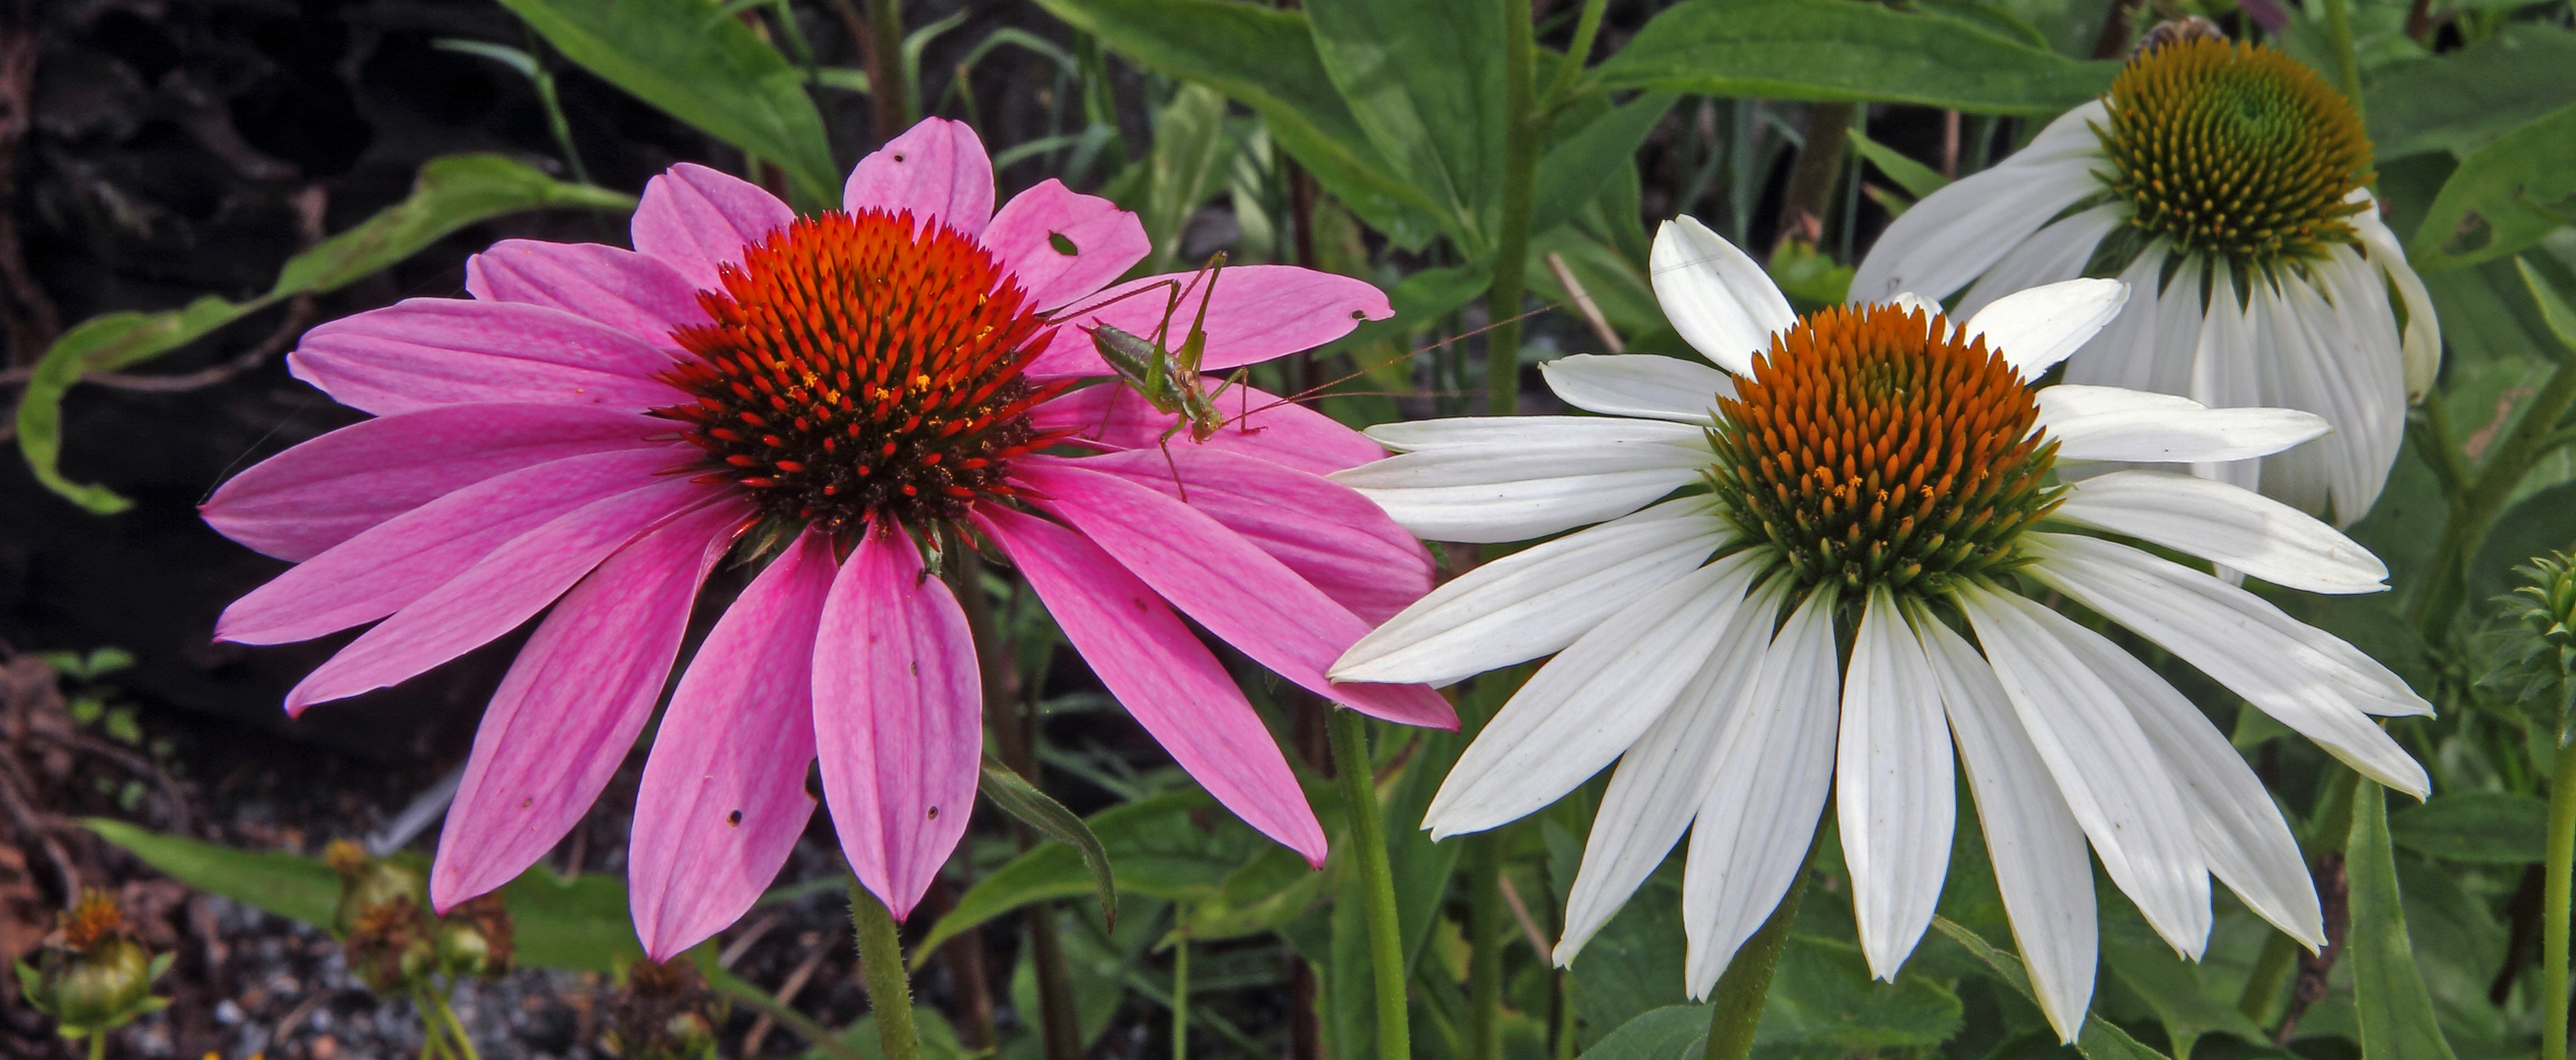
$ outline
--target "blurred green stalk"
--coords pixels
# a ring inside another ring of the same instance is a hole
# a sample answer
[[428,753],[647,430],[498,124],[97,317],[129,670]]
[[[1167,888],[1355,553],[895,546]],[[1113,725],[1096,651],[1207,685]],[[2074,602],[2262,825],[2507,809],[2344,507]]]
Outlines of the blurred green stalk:
[[1487,337],[1487,414],[1508,416],[1516,411],[1521,330],[1520,320],[1530,239],[1538,148],[1539,123],[1533,84],[1534,51],[1531,0],[1502,0],[1504,24],[1505,146],[1499,222],[1487,308],[1490,327]]
[[1369,753],[1365,718],[1348,708],[1330,707],[1329,726],[1334,766],[1349,818],[1351,843],[1361,877],[1378,1021],[1379,1057],[1410,1058],[1408,1013],[1401,938],[1391,872]]
[[2543,941],[2544,985],[2542,1003],[2545,1019],[2542,1060],[2567,1060],[2569,1045],[2569,990],[2571,883],[2571,863],[2576,863],[2576,744],[2561,744],[2556,753],[2551,783],[2549,825],[2546,850]]

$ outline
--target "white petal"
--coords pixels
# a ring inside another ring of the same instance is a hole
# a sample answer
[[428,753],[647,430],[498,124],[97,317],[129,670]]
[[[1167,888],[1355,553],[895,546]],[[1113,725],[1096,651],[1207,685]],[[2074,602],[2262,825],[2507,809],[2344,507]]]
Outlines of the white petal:
[[2069,358],[2063,380],[2066,384],[2089,384],[2138,390],[2153,389],[2153,374],[2157,357],[2160,308],[2166,296],[2161,291],[2162,266],[2168,255],[2164,244],[2154,243],[2124,270],[2118,278],[2130,286],[2131,297],[2115,320]]
[[2344,594],[2385,591],[2387,568],[2369,551],[2323,523],[2280,502],[2219,483],[2168,472],[2130,470],[2096,476],[2075,484],[2051,517],[2135,537],[2222,564],[2282,586],[2311,592]]
[[2192,816],[2193,826],[2211,870],[2261,916],[2314,951],[2325,943],[2321,906],[2297,841],[2266,788],[2225,736],[2206,717],[2165,680],[2128,653],[2093,632],[2076,627],[2070,632],[2060,630],[2060,639],[2118,692],[2165,762]]
[[1702,476],[1711,458],[1703,436],[1684,446],[1645,437],[1645,427],[1696,435],[1688,426],[1636,420],[1604,420],[1636,431],[1625,438],[1447,446],[1401,454],[1334,473],[1330,478],[1367,496],[1407,530],[1428,539],[1470,542],[1504,542],[1538,537],[1627,514]]
[[1749,553],[1740,553],[1684,575],[1594,628],[1538,670],[1486,725],[1448,774],[1424,818],[1435,838],[1496,827],[1541,808],[1593,775],[1629,748],[1678,696],[1733,618],[1762,562]]
[[[2350,451],[2358,444],[2367,446],[2371,432],[2353,433],[2351,413],[2352,376],[2341,364],[2321,372],[2319,353],[2309,331],[2291,311],[2280,290],[2284,284],[2315,296],[2298,277],[2286,275],[2253,280],[2249,294],[2248,321],[2256,337],[2263,397],[2256,404],[2315,412],[2336,428],[2326,437],[2264,458],[2261,479],[2266,494],[2304,512],[2319,513],[2347,507],[2332,504],[2331,497],[2348,495],[2356,487]],[[2350,341],[2337,334],[2338,346]],[[2399,400],[2392,392],[2392,406]]]
[[1941,687],[1942,700],[1980,818],[1987,848],[2018,950],[2031,977],[2039,1006],[2063,1041],[2073,1043],[2088,1010],[2096,970],[2098,941],[2091,866],[2083,833],[1984,657],[1936,618],[1918,613],[1914,624]]
[[1446,685],[1477,673],[1557,652],[1620,609],[1698,567],[1733,533],[1723,521],[1711,516],[1708,496],[1683,497],[1486,563],[1435,589],[1356,642],[1330,670],[1333,680]]
[[1919,643],[1887,590],[1872,591],[1856,631],[1843,687],[1835,788],[1841,838],[1862,949],[1874,976],[1891,982],[1931,921],[1945,878],[1954,824],[1952,757],[1944,725],[1939,688]]
[[1983,274],[1960,299],[1953,319],[1971,317],[2001,297],[2026,289],[2080,277],[2103,238],[2119,227],[2128,210],[2124,203],[2113,201],[2083,210],[2053,222],[2032,235]]
[[1937,300],[1956,292],[1996,263],[2063,210],[2105,187],[2093,170],[2110,165],[2087,123],[2104,119],[2105,109],[2098,101],[2076,108],[2055,120],[2023,150],[1994,167],[1952,183],[1924,198],[1893,221],[1858,267],[1848,293],[1855,303],[1880,302],[1899,291],[1912,291]]
[[1831,786],[1839,688],[1830,593],[1818,592],[1809,597],[1780,629],[1765,656],[1760,676],[1729,720],[1713,762],[1715,780],[1694,821],[1685,866],[1683,908],[1686,937],[1686,979],[1692,999],[1705,998],[1738,949],[1772,913],[1802,868]]
[[[2408,262],[2399,241],[2383,221],[2377,204],[2374,200],[2370,209],[2354,216],[2351,220],[2371,259],[2397,291],[2407,316],[2403,341],[2405,391],[2409,404],[2420,401],[2438,377],[2442,353],[2435,307],[2424,284]],[[2371,199],[2367,189],[2356,189],[2349,198]]]
[[[2227,410],[2265,406],[2256,372],[2265,360],[2255,338],[2247,310],[2236,297],[2231,269],[2214,266],[2210,271],[2210,288],[2204,321],[2193,353],[2191,378],[2185,394],[2214,409]],[[2251,489],[2259,489],[2260,462],[2234,462],[2240,458],[2206,457],[2193,461],[2192,473]]]
[[2063,647],[2061,631],[2081,628],[2054,611],[2018,596],[1967,586],[1956,595],[2023,726],[2110,876],[2137,905],[2146,919],[2177,950],[2197,960],[2212,923],[2206,866],[2186,809],[2164,763],[2118,695],[2102,677]]
[[2375,781],[2422,798],[2428,789],[2425,769],[2365,714],[2427,714],[2432,708],[2390,671],[2343,641],[2299,622],[2249,592],[2128,546],[2075,535],[2028,533],[2022,545],[2040,559],[2025,569],[2042,582],[2169,650]]
[[1655,355],[1581,355],[1560,358],[1540,364],[1543,377],[1558,397],[1574,407],[1605,415],[1641,417],[1700,425],[1711,424],[1715,399],[1734,395],[1730,377],[1703,363]]
[[1388,449],[1399,454],[1435,450],[1478,448],[1500,457],[1535,448],[1585,449],[1595,447],[1631,446],[1648,442],[1705,449],[1705,428],[1653,419],[1589,416],[1503,416],[1499,417],[1458,417],[1394,422],[1372,426],[1364,433]]
[[1656,869],[1691,822],[1715,780],[1716,753],[1727,723],[1757,679],[1782,591],[1782,578],[1755,589],[1721,636],[1718,647],[1664,715],[1622,757],[1595,816],[1580,867],[1569,894],[1562,938],[1551,955],[1556,966],[1568,966],[1583,946]]
[[2114,318],[2128,297],[2128,285],[2110,279],[2074,279],[2022,290],[1994,301],[1966,322],[1967,338],[1984,337],[1989,350],[1996,351],[2026,379],[2035,380],[2076,350]]
[[2039,423],[2060,441],[2059,460],[2183,463],[2238,461],[2282,450],[2323,435],[2331,428],[2321,416],[2295,410],[2260,408],[2208,408],[2187,399],[2140,391],[2120,391],[2115,388],[2060,385],[2038,391]]
[[[2284,276],[2276,326],[2304,341],[2284,340],[2284,353],[2292,359],[2283,372],[2290,389],[2280,404],[2315,411],[2336,425],[2336,437],[2313,448],[2323,469],[2333,516],[2340,525],[2356,521],[2371,509],[2402,447],[2407,397],[2396,323],[2378,272],[2349,247],[2335,246],[2312,270],[2313,278]],[[2300,455],[2295,451],[2274,460],[2292,460]]]
[[1943,311],[1937,300],[1929,299],[1909,291],[1897,293],[1885,299],[1885,304],[1911,312],[1921,312],[1928,316],[1942,315]]
[[1771,335],[1795,325],[1795,313],[1759,264],[1692,217],[1684,216],[1660,225],[1650,257],[1652,284],[1662,309],[1683,339],[1719,366],[1737,375],[1750,374],[1755,354],[1769,347]]

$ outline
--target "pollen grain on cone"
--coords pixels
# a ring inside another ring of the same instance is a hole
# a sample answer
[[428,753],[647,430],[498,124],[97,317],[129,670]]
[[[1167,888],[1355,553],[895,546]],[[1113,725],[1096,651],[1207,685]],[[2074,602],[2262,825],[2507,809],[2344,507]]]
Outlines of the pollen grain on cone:
[[1709,475],[1718,503],[1731,521],[1778,552],[1800,583],[1938,594],[1954,581],[2014,565],[2012,538],[2055,506],[2061,491],[2047,482],[2056,446],[2035,428],[2038,411],[2032,390],[2008,361],[1937,314],[1883,305],[1824,309],[1777,336],[1732,397],[1718,397],[1719,422],[1708,432],[1717,457]]
[[853,534],[872,513],[915,526],[956,520],[974,497],[1006,494],[1006,462],[1044,443],[1027,412],[1049,394],[1023,377],[1047,328],[1016,279],[979,243],[937,222],[916,224],[910,214],[872,210],[801,218],[745,249],[743,264],[721,268],[722,289],[698,294],[713,323],[679,329],[673,336],[692,356],[664,377],[697,400],[656,411],[691,426],[687,437],[708,456],[707,474],[747,486],[765,516]]

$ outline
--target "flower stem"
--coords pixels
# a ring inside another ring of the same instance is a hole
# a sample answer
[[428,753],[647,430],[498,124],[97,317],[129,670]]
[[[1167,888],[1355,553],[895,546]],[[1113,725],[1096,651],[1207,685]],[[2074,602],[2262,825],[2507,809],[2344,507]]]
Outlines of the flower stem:
[[1467,837],[1465,855],[1470,907],[1470,962],[1468,970],[1469,995],[1467,1060],[1498,1060],[1501,1055],[1500,1022],[1503,971],[1502,952],[1505,945],[1507,912],[1501,892],[1499,838],[1488,831]]
[[471,1041],[470,1037],[444,996],[433,988],[429,996],[438,1018],[445,1026],[462,1060],[480,1060],[479,1053]]
[[913,77],[904,53],[904,36],[898,0],[866,0],[870,29],[868,67],[872,100],[881,140],[891,139],[910,127],[916,119],[918,110]]
[[[2456,496],[2434,552],[2434,570],[2422,596],[2416,600],[2410,617],[2428,645],[2444,643],[2452,618],[2466,600],[2466,570],[2529,469],[2547,450],[2561,419],[2576,402],[2576,351],[2570,351],[2520,418],[2513,431],[2495,445],[2465,488]],[[2450,445],[2448,438],[2438,438],[2434,444]]]
[[2297,962],[2299,944],[2289,936],[2274,929],[2242,989],[2236,1007],[2241,1014],[2257,1025],[2268,1024],[2280,994]]
[[[1802,859],[1798,877],[1771,915],[1750,939],[1736,952],[1715,988],[1704,1060],[1745,1060],[1750,1054],[1768,992],[1807,885],[1806,859]],[[1807,859],[1813,859],[1812,843]]]
[[1532,0],[1501,0],[1504,21],[1505,153],[1499,220],[1487,306],[1488,317],[1486,406],[1489,415],[1510,415],[1516,411],[1519,379],[1520,321],[1533,210],[1539,132],[1535,102]]
[[1378,1020],[1380,1058],[1410,1058],[1409,1021],[1401,939],[1391,872],[1369,756],[1365,718],[1349,709],[1333,708],[1329,720],[1334,766],[1350,821],[1350,840],[1361,876]]
[[104,1060],[107,1031],[103,1029],[92,1032],[88,1037],[88,1052],[89,1060]]
[[849,899],[865,989],[875,1018],[884,1060],[918,1060],[918,1041],[907,975],[899,937],[888,908],[854,876],[849,883]]
[[2558,747],[2551,781],[2549,827],[2546,849],[2543,940],[2544,956],[2544,983],[2542,1007],[2545,1015],[2543,1060],[2567,1060],[2569,1045],[2569,984],[2571,885],[2571,863],[2576,861],[2576,743]]
[[[1173,981],[1171,1060],[1186,1060],[1187,1052],[1190,982],[1189,977],[1190,943],[1186,933],[1176,933]],[[1179,910],[1182,919],[1186,920],[1188,912],[1185,906]]]
[[2338,84],[2350,102],[2356,119],[2363,118],[2363,96],[2356,49],[2350,17],[2349,0],[2325,0],[2327,29],[2332,48]]

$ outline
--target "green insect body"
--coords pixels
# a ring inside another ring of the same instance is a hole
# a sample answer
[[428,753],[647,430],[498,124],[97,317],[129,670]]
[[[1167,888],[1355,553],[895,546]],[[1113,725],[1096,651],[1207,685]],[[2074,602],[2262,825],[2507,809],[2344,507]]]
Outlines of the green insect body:
[[1165,442],[1186,428],[1193,442],[1205,443],[1229,422],[1217,408],[1216,398],[1226,390],[1242,383],[1248,372],[1239,369],[1211,391],[1205,388],[1200,370],[1206,347],[1205,317],[1216,279],[1225,264],[1221,253],[1213,258],[1207,270],[1209,294],[1203,297],[1186,336],[1176,349],[1168,345],[1170,325],[1188,289],[1175,285],[1168,298],[1165,314],[1149,339],[1105,323],[1095,324],[1089,332],[1098,353],[1117,375],[1157,411],[1178,419],[1161,437]]

